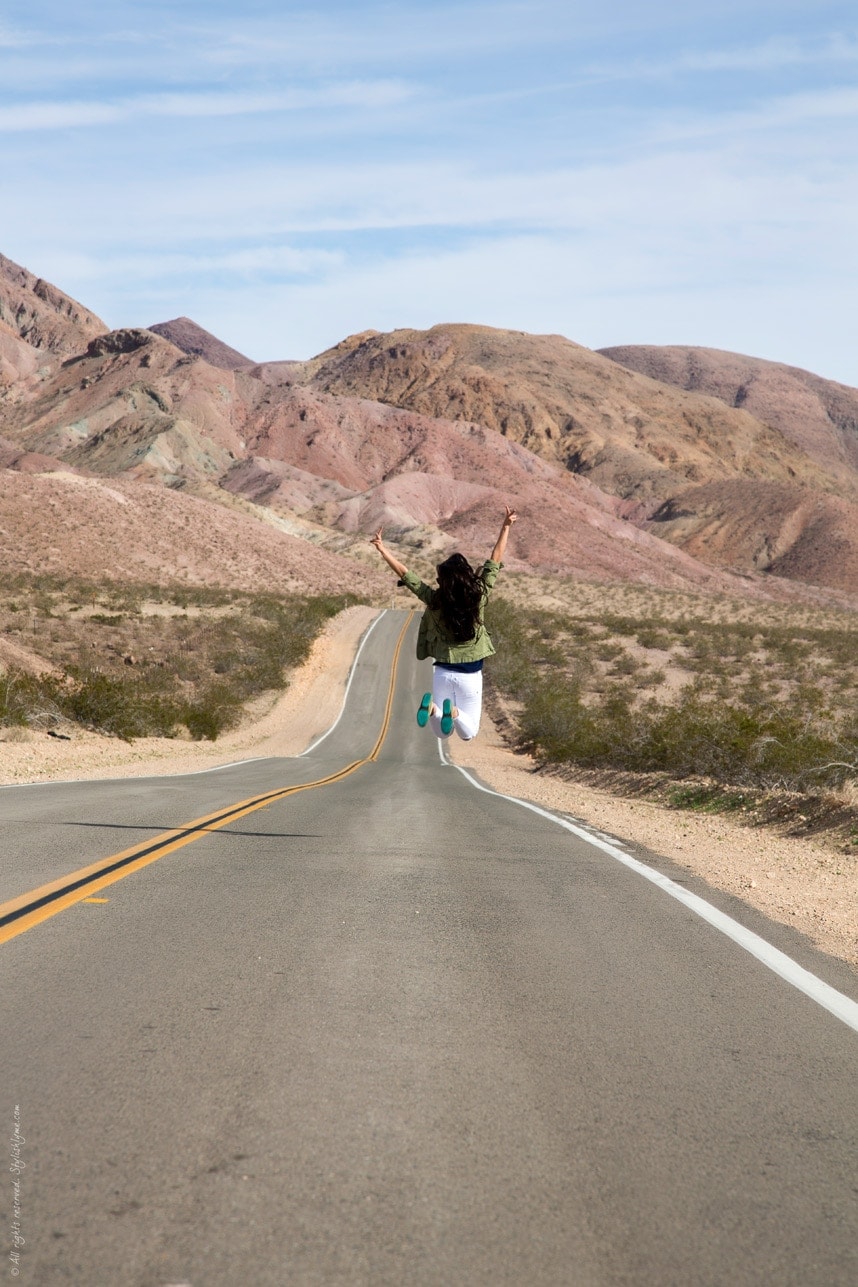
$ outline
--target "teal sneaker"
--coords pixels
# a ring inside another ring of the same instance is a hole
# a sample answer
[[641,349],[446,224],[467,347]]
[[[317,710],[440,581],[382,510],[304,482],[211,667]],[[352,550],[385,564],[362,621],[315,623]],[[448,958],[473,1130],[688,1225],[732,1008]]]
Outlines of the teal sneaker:
[[432,696],[431,692],[426,692],[423,697],[416,716],[417,722],[420,727],[425,727],[428,722],[430,711],[432,704]]
[[452,703],[449,699],[445,699],[443,703],[443,709],[441,721],[441,731],[444,736],[448,736],[452,733],[454,724],[452,713]]

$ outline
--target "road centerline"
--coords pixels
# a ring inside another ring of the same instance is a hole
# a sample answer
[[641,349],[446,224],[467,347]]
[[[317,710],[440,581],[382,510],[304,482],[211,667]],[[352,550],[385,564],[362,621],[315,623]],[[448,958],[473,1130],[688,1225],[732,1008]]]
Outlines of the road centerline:
[[294,794],[341,781],[363,766],[376,761],[389,730],[400,653],[405,636],[414,614],[410,611],[395,643],[384,713],[380,731],[372,750],[362,759],[353,761],[336,772],[314,781],[280,788],[251,797],[167,831],[149,841],[142,842],[0,904],[0,944],[7,942],[89,896],[176,850],[251,813]]

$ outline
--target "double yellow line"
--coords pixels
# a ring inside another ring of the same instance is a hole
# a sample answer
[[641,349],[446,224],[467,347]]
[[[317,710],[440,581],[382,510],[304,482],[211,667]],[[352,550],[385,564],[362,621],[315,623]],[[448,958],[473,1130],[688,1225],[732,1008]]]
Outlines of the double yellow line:
[[405,635],[414,614],[410,612],[400,632],[395,648],[385,708],[380,732],[370,753],[328,776],[308,783],[282,788],[249,798],[183,825],[62,877],[0,905],[0,945],[138,870],[174,851],[253,812],[296,793],[331,784],[343,780],[365,764],[376,761],[389,729],[400,654]]

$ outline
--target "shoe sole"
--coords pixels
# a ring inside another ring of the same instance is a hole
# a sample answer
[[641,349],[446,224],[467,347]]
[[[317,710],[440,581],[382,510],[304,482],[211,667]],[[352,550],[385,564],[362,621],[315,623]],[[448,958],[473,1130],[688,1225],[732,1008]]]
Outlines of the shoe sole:
[[452,704],[449,699],[445,699],[443,705],[443,712],[441,722],[441,733],[446,736],[450,735],[453,729],[454,723],[452,715]]
[[417,722],[420,727],[425,727],[428,722],[432,698],[430,693],[426,693],[423,697],[416,716]]

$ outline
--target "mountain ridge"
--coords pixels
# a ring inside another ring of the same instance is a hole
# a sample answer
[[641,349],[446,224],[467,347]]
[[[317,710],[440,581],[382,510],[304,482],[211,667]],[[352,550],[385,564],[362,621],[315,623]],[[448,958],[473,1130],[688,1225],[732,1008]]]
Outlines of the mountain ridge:
[[[235,512],[329,549],[352,574],[366,534],[383,522],[414,554],[433,559],[459,542],[475,557],[493,538],[498,512],[508,500],[522,511],[512,566],[532,570],[775,598],[809,592],[812,584],[840,593],[858,593],[856,480],[849,459],[827,454],[818,428],[815,455],[804,450],[794,431],[763,420],[709,392],[681,389],[565,339],[456,323],[422,331],[359,332],[311,360],[255,364],[187,319],[113,331],[67,296],[14,265],[0,279],[22,307],[0,319],[0,355],[12,353],[0,393],[0,459],[7,481],[71,470],[83,476],[165,488],[165,502],[179,490]],[[195,352],[206,341],[210,357]]]

